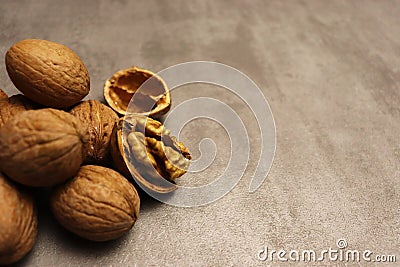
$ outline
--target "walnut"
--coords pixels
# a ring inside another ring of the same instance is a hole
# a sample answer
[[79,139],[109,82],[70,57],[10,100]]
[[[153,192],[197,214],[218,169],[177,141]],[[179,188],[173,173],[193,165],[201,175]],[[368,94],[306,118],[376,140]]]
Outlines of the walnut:
[[119,120],[114,129],[111,144],[111,151],[117,169],[125,175],[131,176],[131,172],[139,183],[155,192],[164,193],[170,192],[176,189],[175,185],[165,181],[174,182],[175,179],[183,175],[189,167],[191,157],[189,152],[185,146],[181,143],[176,141],[175,137],[171,136],[169,131],[159,122],[155,120],[141,116],[129,115]]
[[35,110],[25,111],[17,115],[0,128],[0,170],[12,179],[22,184],[30,186],[51,186],[62,182],[75,175],[83,161],[83,156],[85,152],[87,142],[89,138],[86,126],[81,124],[74,116],[66,112],[52,109]]
[[87,101],[83,101],[69,112],[81,121],[81,123],[88,125],[88,129],[90,137],[85,163],[90,163],[103,164],[110,160],[110,142],[111,134],[115,124],[118,119],[118,115],[110,108],[96,100],[91,100]]
[[1,89],[0,90],[0,101],[8,98],[7,94]]
[[118,238],[130,230],[139,216],[140,200],[137,192],[133,185],[126,180],[122,175],[115,171],[104,167],[91,165],[87,165],[81,167],[77,175],[66,183],[57,187],[52,194],[51,199],[51,208],[55,217],[61,225],[70,231],[84,238],[95,241],[106,241]]
[[31,39],[26,39],[15,44],[7,51],[5,60],[7,72],[15,86],[27,97],[36,102],[49,107],[58,108],[64,108],[69,107],[77,103],[89,93],[90,82],[88,72],[84,64],[76,54],[70,49],[63,45],[45,40]]
[[[136,95],[130,107],[129,113],[133,113],[143,115],[147,115],[156,118],[160,117],[168,112],[171,106],[171,98],[169,89],[163,79],[151,71],[135,67],[122,70],[115,73],[104,85],[104,96],[106,101],[114,110],[122,115],[126,115],[129,103],[133,96]],[[144,84],[138,93],[137,91],[142,84]]]
[[8,181],[0,172],[0,256],[0,265],[9,264],[16,262],[26,255],[31,249],[36,241],[37,231],[37,217],[33,197],[22,191],[10,181]]
[[24,111],[34,109],[38,107],[38,105],[34,103],[23,95],[14,95],[7,99],[0,101],[0,127],[5,124],[5,123],[16,115]]

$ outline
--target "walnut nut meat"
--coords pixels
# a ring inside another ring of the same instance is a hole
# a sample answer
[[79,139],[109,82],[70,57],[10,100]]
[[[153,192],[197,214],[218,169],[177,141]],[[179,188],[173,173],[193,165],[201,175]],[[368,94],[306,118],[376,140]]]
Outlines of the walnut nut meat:
[[81,60],[72,50],[65,46],[51,41],[35,39],[26,39],[15,44],[7,51],[5,60],[6,64],[6,68],[10,78],[16,87],[27,97],[36,102],[49,107],[58,108],[67,108],[77,103],[89,93],[90,81],[88,72],[85,65]]
[[156,118],[160,117],[168,112],[171,106],[171,98],[169,89],[163,79],[154,73],[148,70],[136,67],[125,69],[117,72],[109,79],[105,82],[104,89],[104,96],[107,103],[117,112],[122,115],[128,114],[127,113],[128,106],[132,98],[134,99],[130,107],[129,113],[144,115]]
[[88,145],[87,154],[84,163],[89,163],[106,164],[110,159],[110,142],[112,131],[116,122],[118,119],[118,115],[110,108],[96,100],[91,100],[87,101],[83,101],[72,109],[70,113],[80,120],[82,124],[87,124],[90,138]]
[[[127,116],[126,120],[136,120],[136,130],[128,134],[127,139],[130,149],[130,151],[138,163],[145,163],[147,159],[155,169],[157,173],[161,175],[166,179],[172,181],[186,173],[190,162],[191,156],[188,150],[182,143],[177,141],[175,137],[170,136],[170,131],[163,126],[161,122],[141,116],[136,116],[132,117]],[[141,148],[146,148],[146,150],[142,150]]]
[[37,231],[37,217],[33,197],[22,191],[15,185],[0,173],[0,256],[0,265],[10,264],[16,262],[26,255],[31,249],[36,241]]
[[140,200],[136,190],[133,185],[126,180],[122,175],[115,171],[104,167],[91,165],[82,166],[76,177],[63,184],[58,186],[51,195],[51,208],[54,215],[58,222],[70,231],[81,237],[94,241],[106,241],[116,239],[129,231],[133,226],[139,215]]
[[0,170],[4,173],[11,179],[22,184],[29,186],[51,186],[62,182],[75,175],[83,161],[83,156],[86,150],[86,145],[89,138],[86,126],[81,124],[73,115],[63,111],[51,109],[23,111],[0,128]]
[[114,128],[111,146],[112,156],[118,170],[122,173],[129,176],[133,175],[136,181],[150,190],[160,193],[167,193],[176,190],[175,179],[183,175],[189,167],[191,157],[189,152],[185,146],[174,137],[170,136],[170,132],[159,122],[155,120],[141,116],[129,115],[120,119]]

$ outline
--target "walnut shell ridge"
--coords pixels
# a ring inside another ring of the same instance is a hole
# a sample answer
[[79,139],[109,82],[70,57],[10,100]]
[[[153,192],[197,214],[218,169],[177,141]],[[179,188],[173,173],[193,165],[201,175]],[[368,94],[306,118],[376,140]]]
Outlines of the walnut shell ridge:
[[107,163],[111,159],[110,150],[110,142],[112,131],[116,122],[118,119],[118,115],[109,107],[96,100],[90,100],[82,102],[73,108],[70,113],[80,120],[81,123],[88,125],[88,130],[90,138],[88,144],[86,158],[83,162],[90,164],[90,163],[103,164]]
[[0,172],[0,256],[0,265],[9,264],[16,262],[26,255],[32,248],[36,240],[37,232],[37,216],[33,197],[22,191],[10,181],[8,181]]
[[75,177],[64,184],[56,187],[51,196],[51,208],[54,215],[58,222],[70,231],[81,237],[94,241],[106,241],[116,239],[129,231],[133,226],[139,215],[140,201],[138,194],[134,186],[130,183],[120,174],[114,170],[99,166],[91,165],[81,166],[81,168]]
[[22,184],[30,186],[51,186],[60,183],[73,176],[78,172],[79,168],[83,161],[83,156],[86,150],[86,146],[88,139],[87,127],[83,125],[72,115],[63,111],[51,109],[35,110],[25,111],[19,114],[0,128],[0,170],[4,173],[11,179]]
[[49,107],[58,108],[67,108],[77,103],[89,93],[90,83],[89,75],[86,67],[79,57],[69,48],[61,44],[45,40],[33,39],[26,39],[15,44],[7,51],[5,61],[8,74],[15,87],[21,91],[27,97],[36,102]]

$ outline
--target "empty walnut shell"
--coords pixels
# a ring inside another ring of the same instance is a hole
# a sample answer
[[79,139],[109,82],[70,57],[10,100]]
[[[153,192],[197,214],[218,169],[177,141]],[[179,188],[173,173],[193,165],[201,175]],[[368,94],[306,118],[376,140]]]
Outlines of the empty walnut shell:
[[90,138],[85,161],[86,164],[94,163],[99,164],[104,164],[111,159],[110,152],[110,142],[112,131],[117,120],[118,120],[118,116],[112,109],[96,100],[90,100],[88,101],[83,101],[72,109],[70,113],[79,119],[84,124],[88,125],[88,129]]
[[16,262],[26,255],[31,249],[36,241],[37,231],[37,217],[33,197],[22,191],[10,181],[8,181],[0,172],[0,256],[0,265],[10,264]]
[[67,108],[77,103],[89,93],[90,81],[88,72],[85,65],[77,55],[69,48],[61,44],[45,40],[33,39],[26,39],[15,44],[7,51],[5,61],[8,74],[15,87],[21,91],[27,97],[36,102],[49,107],[58,108]]
[[130,230],[139,216],[140,200],[137,192],[133,185],[120,174],[113,170],[104,167],[91,165],[87,165],[81,167],[77,175],[72,179],[66,183],[57,187],[52,194],[51,199],[51,208],[54,215],[60,224],[70,231],[84,238],[95,241],[106,241],[118,238]]
[[8,97],[6,93],[1,89],[0,90],[0,101],[4,99],[7,99]]
[[51,186],[62,182],[76,174],[83,161],[83,157],[88,139],[87,127],[83,125],[72,115],[63,111],[51,109],[23,111],[0,128],[0,170],[4,173],[11,179],[22,184],[30,186]]
[[[110,79],[105,82],[104,89],[104,96],[107,103],[117,112],[122,115],[129,113],[144,115],[156,118],[160,117],[168,112],[171,106],[171,98],[169,89],[163,79],[151,71],[135,67],[132,68],[121,70],[114,74]],[[128,105],[134,95],[134,99],[128,109]]]
[[145,187],[155,192],[162,193],[168,193],[176,189],[176,185],[173,183],[175,179],[186,173],[191,157],[189,152],[182,143],[176,141],[176,138],[170,136],[170,132],[159,122],[152,119],[141,116],[130,115],[121,118],[115,126],[111,143],[111,153],[117,169],[122,173],[129,177],[133,175],[136,181]]
[[10,98],[0,101],[0,127],[16,115],[24,111],[34,109],[38,107],[38,105],[30,100],[24,96],[19,94],[20,95],[15,95],[10,97]]

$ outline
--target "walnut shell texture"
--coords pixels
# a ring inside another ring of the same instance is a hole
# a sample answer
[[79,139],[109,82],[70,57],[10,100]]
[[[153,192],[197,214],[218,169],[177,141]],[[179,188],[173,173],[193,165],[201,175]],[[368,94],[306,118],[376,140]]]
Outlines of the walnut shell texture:
[[6,52],[6,68],[10,78],[16,87],[25,95],[32,100],[46,106],[56,108],[64,108],[69,107],[77,103],[89,93],[90,81],[88,72],[85,65],[81,60],[72,50],[65,46],[60,44],[45,40],[33,39],[26,39],[15,44]]
[[24,111],[34,109],[38,107],[36,103],[33,102],[24,96],[20,94],[19,95],[15,95],[10,97],[10,98],[0,101],[0,127],[15,116],[16,115]]
[[0,90],[0,101],[8,98],[7,94],[1,89]]
[[51,208],[54,215],[58,222],[70,231],[81,237],[94,241],[106,241],[116,239],[129,231],[133,226],[139,215],[140,204],[140,200],[137,192],[133,185],[126,180],[123,176],[114,170],[99,166],[91,165],[81,166],[81,168],[77,175],[66,183],[55,188],[51,196]]
[[110,142],[112,131],[116,122],[118,119],[118,115],[110,108],[96,100],[90,100],[88,101],[83,101],[72,109],[70,113],[80,120],[82,124],[87,124],[90,137],[85,163],[90,163],[103,164],[110,160]]
[[[168,112],[171,106],[171,98],[169,89],[164,80],[154,73],[148,70],[136,67],[125,69],[117,72],[109,79],[105,82],[104,89],[104,97],[106,101],[114,110],[122,115],[129,113],[144,115],[156,118],[160,117]],[[134,100],[127,111],[128,106],[133,96],[135,96]]]
[[9,264],[16,262],[26,255],[32,248],[36,240],[37,232],[37,217],[33,197],[19,190],[16,185],[9,181],[0,173],[0,256],[0,265]]
[[83,161],[83,156],[86,150],[86,145],[89,138],[86,126],[81,124],[74,116],[66,112],[52,109],[43,109],[37,110],[25,111],[19,114],[0,128],[0,170],[4,173],[11,179],[22,184],[30,186],[51,186],[60,183],[73,176],[78,172],[79,168]]

